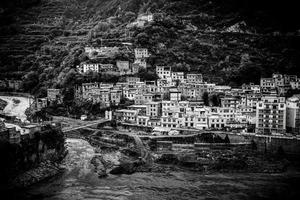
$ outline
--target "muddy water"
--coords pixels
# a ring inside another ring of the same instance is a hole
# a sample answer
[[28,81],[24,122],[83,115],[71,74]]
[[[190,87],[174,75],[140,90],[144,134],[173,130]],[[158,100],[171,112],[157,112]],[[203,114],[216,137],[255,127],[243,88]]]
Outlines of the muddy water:
[[64,173],[43,182],[35,185],[23,192],[13,195],[14,199],[59,200],[71,200],[84,199],[88,200],[99,199],[123,200],[127,199],[146,200],[205,199],[242,199],[290,199],[294,196],[300,194],[296,189],[300,178],[300,174],[283,174],[279,175],[261,174],[215,174],[205,175],[197,173],[188,172],[152,173],[138,173],[131,175],[125,175],[117,176],[109,175],[109,177],[102,179],[98,179],[97,175],[93,172],[93,166],[89,163],[94,154],[94,150],[86,141],[74,139],[69,139],[67,142],[69,153],[64,162],[66,169]]

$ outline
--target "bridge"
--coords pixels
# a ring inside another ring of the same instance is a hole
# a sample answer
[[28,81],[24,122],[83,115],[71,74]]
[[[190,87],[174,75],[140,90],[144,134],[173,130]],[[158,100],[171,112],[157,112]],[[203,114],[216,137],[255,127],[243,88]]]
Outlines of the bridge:
[[59,117],[55,116],[54,118],[53,116],[53,122],[56,122],[61,123],[63,128],[62,129],[63,132],[66,133],[73,131],[80,130],[80,129],[92,127],[96,127],[100,124],[105,124],[109,122],[111,120],[104,119],[102,118],[97,120],[89,121],[83,121],[78,119],[63,117]]

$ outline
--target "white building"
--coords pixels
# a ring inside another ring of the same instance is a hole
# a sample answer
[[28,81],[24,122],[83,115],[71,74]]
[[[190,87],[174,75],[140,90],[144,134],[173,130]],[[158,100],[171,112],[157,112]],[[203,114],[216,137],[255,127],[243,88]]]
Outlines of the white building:
[[161,66],[156,66],[156,74],[162,79],[164,79],[168,81],[169,82],[173,81],[172,80],[171,73],[171,67]]
[[256,123],[256,131],[257,133],[270,135],[271,134],[281,134],[286,132],[286,108],[285,99],[284,97],[270,96],[264,96],[261,101],[257,104],[256,113],[257,122]]
[[171,75],[173,82],[175,80],[179,80],[180,82],[184,82],[185,78],[184,77],[184,73],[182,72],[172,72]]
[[202,83],[203,81],[203,79],[202,74],[199,74],[189,73],[186,75],[187,79],[187,83]]
[[294,96],[286,100],[286,127],[288,132],[296,134],[300,134],[300,96]]
[[222,116],[220,115],[211,115],[209,116],[208,117],[208,127],[211,129],[223,129],[225,127],[226,123],[226,119],[222,118]]
[[133,51],[135,51],[135,58],[137,59],[148,58],[149,56],[148,49],[146,48],[137,48]]
[[138,21],[144,21],[151,22],[155,19],[154,18],[153,14],[149,13],[151,14],[139,14],[137,20]]
[[91,72],[95,72],[98,73],[99,71],[99,64],[97,63],[83,63],[78,66],[77,67],[77,71],[82,74],[85,73]]

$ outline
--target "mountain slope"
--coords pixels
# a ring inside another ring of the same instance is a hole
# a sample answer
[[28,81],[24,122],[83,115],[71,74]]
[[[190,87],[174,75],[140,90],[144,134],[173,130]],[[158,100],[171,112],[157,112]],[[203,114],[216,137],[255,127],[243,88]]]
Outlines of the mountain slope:
[[[90,44],[99,45],[106,38],[123,38],[126,31],[130,31],[133,38],[127,38],[127,42],[133,42],[135,46],[141,46],[149,48],[153,56],[149,61],[151,65],[162,64],[170,65],[176,70],[186,70],[201,72],[208,81],[236,85],[251,81],[258,82],[260,76],[268,76],[275,71],[300,75],[299,68],[300,61],[299,38],[298,34],[299,24],[293,19],[297,19],[296,7],[289,1],[274,1],[270,4],[268,0],[263,1],[253,0],[133,0],[50,0],[32,1],[29,6],[19,5],[20,1],[14,0],[11,4],[1,5],[0,20],[0,63],[1,69],[0,78],[24,78],[24,89],[31,92],[44,94],[47,87],[63,87],[76,81],[78,77],[74,69],[76,65],[87,59],[83,54],[83,47]],[[126,25],[136,18],[138,13],[143,13],[149,11],[155,13],[161,19],[140,29],[125,30]],[[113,16],[114,21],[106,21]],[[127,57],[131,59],[131,55],[121,55]]]

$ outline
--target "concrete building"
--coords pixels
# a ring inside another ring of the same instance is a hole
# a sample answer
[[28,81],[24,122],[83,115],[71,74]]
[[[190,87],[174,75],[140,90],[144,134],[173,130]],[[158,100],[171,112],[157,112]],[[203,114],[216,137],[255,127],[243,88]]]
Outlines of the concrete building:
[[162,79],[164,79],[170,81],[172,80],[171,73],[171,67],[161,66],[156,66],[156,74]]
[[179,82],[184,82],[185,81],[184,74],[183,72],[172,72],[171,75],[173,81],[176,80],[181,81]]
[[154,94],[150,93],[145,93],[147,94],[139,94],[135,95],[135,99],[134,100],[136,105],[141,105],[146,104],[153,101],[154,99]]
[[256,120],[257,118],[256,127],[256,132],[260,134],[264,134],[268,135],[275,134],[282,134],[286,132],[286,108],[285,99],[282,97],[273,96],[269,95],[271,96],[266,96],[262,97],[262,100],[257,104],[256,113]]
[[128,76],[130,77],[126,77],[126,82],[130,84],[137,84],[135,83],[140,82],[140,78],[138,77]]
[[138,21],[142,21],[151,22],[155,19],[154,18],[153,14],[149,13],[145,13],[143,14],[139,14],[137,20]]
[[186,74],[187,83],[202,83],[203,81],[203,79],[202,74],[199,74],[190,73]]
[[97,63],[82,63],[78,66],[77,67],[77,71],[82,74],[90,72],[93,72],[98,73],[99,71],[99,64]]
[[151,101],[153,102],[146,103],[147,107],[146,111],[146,115],[150,117],[151,118],[155,118],[160,117],[162,112],[161,109],[162,111],[161,106],[161,102],[155,102]]
[[286,126],[287,132],[295,134],[300,134],[300,95],[296,95],[298,96],[294,96],[286,100]]
[[136,118],[138,115],[138,111],[136,110],[120,109],[122,110],[116,110],[114,114],[115,119],[122,122],[131,123],[136,124]]
[[146,69],[147,68],[147,64],[146,59],[142,58],[136,58],[134,62],[134,64],[138,64],[140,67],[141,68]]
[[225,119],[220,116],[222,115],[212,115],[208,116],[208,127],[211,129],[223,129],[226,125],[226,121]]
[[144,126],[148,126],[148,121],[149,123],[150,117],[148,116],[137,116],[137,124],[140,125]]
[[122,95],[122,91],[120,90],[113,89],[115,90],[111,90],[110,93],[110,103],[113,105],[119,105],[121,100]]
[[136,110],[138,114],[139,115],[144,116],[146,115],[147,105],[130,105],[132,106],[128,106],[127,109],[132,110]]
[[225,98],[221,98],[221,106],[225,108],[236,108],[234,109],[238,108],[239,104],[240,106],[240,99],[236,97],[223,97]]
[[161,122],[161,127],[167,128],[178,128],[182,127],[182,121],[183,115],[184,113],[179,110],[181,109],[173,109],[171,110],[164,110],[162,111]]
[[146,48],[137,48],[133,51],[135,51],[135,57],[136,59],[147,58],[149,57],[148,49]]
[[170,88],[169,92],[170,94],[170,101],[181,101],[181,92],[177,90],[179,89],[176,88]]

